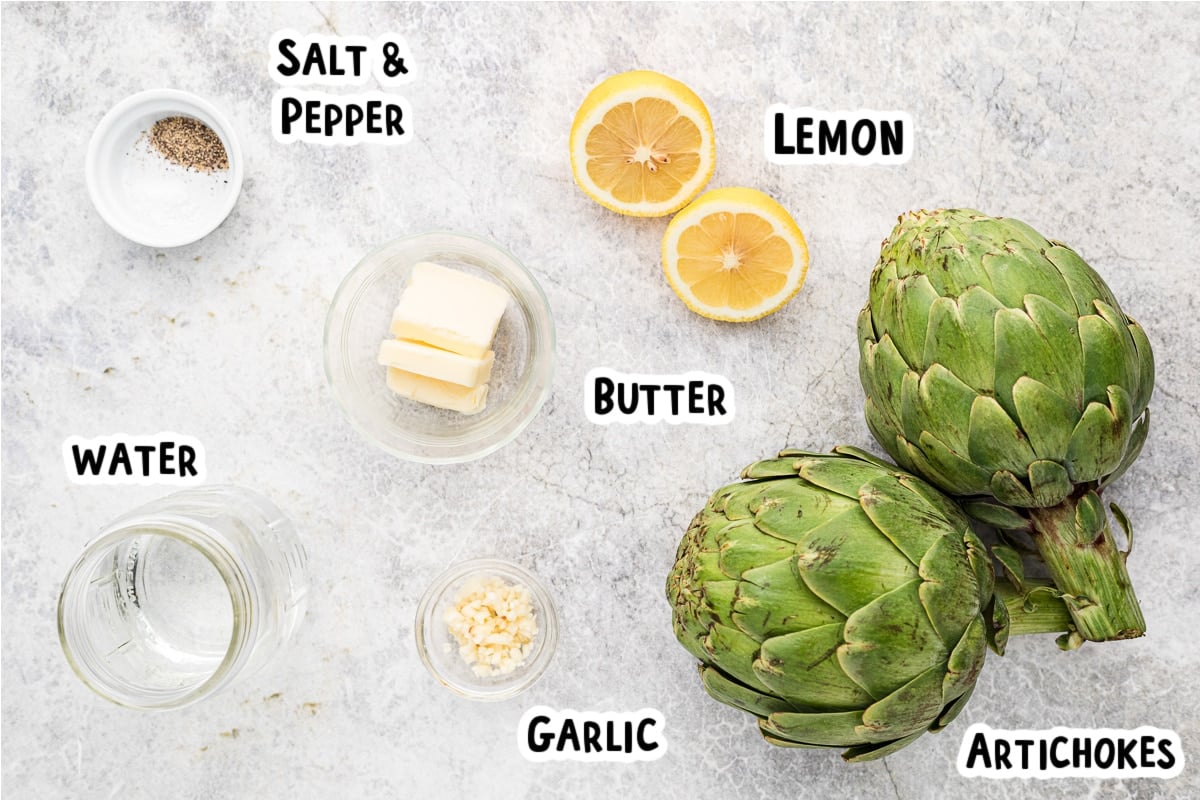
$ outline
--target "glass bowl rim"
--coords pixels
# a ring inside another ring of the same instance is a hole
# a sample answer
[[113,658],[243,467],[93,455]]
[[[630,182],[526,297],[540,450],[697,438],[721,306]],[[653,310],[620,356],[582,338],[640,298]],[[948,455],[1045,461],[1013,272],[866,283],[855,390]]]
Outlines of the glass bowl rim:
[[[544,290],[532,271],[508,249],[483,236],[449,229],[434,229],[393,238],[371,249],[342,278],[330,301],[325,318],[323,345],[323,365],[326,382],[344,416],[365,440],[394,456],[417,463],[436,464],[464,463],[485,457],[513,441],[537,416],[550,394],[556,366],[556,330],[552,311]],[[353,409],[352,399],[346,396],[346,381],[335,377],[335,360],[340,368],[344,361],[339,353],[335,359],[336,339],[342,333],[367,279],[385,264],[379,257],[389,249],[443,236],[494,252],[500,258],[492,259],[476,256],[487,261],[493,270],[511,278],[511,271],[528,286],[518,286],[513,299],[532,321],[528,334],[533,343],[529,382],[541,381],[541,390],[530,398],[528,410],[495,433],[486,433],[480,438],[484,445],[472,447],[460,441],[445,443],[413,442],[414,449],[404,449],[379,437],[360,421]],[[341,324],[335,329],[335,317],[341,315]]]
[[[496,557],[477,557],[453,563],[435,577],[423,594],[416,609],[414,631],[418,653],[424,666],[438,682],[453,692],[468,699],[486,701],[502,701],[517,696],[539,680],[553,660],[558,643],[558,612],[552,597],[542,580],[525,567],[512,561]],[[520,668],[520,679],[496,691],[481,690],[450,679],[437,668],[429,654],[431,627],[439,621],[430,618],[431,625],[426,625],[426,616],[432,613],[438,602],[455,583],[473,575],[485,575],[491,573],[506,577],[515,576],[529,589],[539,613],[539,631],[543,637],[543,642],[535,657]]]

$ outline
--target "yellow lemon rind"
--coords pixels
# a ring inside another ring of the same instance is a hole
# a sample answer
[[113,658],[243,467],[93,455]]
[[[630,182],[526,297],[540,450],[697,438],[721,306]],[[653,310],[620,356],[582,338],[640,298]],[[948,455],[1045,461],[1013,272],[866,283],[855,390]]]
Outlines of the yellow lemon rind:
[[[677,214],[669,223],[663,239],[662,258],[664,273],[669,285],[680,299],[692,312],[709,319],[726,322],[752,322],[770,315],[781,309],[797,295],[805,283],[810,262],[806,239],[799,227],[785,208],[768,195],[758,190],[742,187],[727,187],[708,191]],[[718,211],[755,214],[770,222],[778,235],[791,245],[794,256],[801,265],[796,275],[790,278],[795,283],[773,298],[769,307],[752,309],[747,312],[739,312],[726,308],[714,308],[699,301],[672,265],[678,257],[677,246],[682,231],[697,223],[704,216]]]
[[[660,73],[647,70],[636,70],[608,77],[590,92],[576,113],[570,132],[570,158],[574,181],[589,198],[606,208],[622,215],[645,218],[666,216],[683,208],[703,190],[715,171],[715,136],[710,114],[702,100],[686,85]],[[672,200],[656,203],[627,204],[617,200],[587,178],[583,163],[587,161],[586,145],[587,135],[609,109],[623,102],[630,102],[644,98],[656,98],[672,102],[701,130],[702,146],[699,152],[701,165],[696,174]]]

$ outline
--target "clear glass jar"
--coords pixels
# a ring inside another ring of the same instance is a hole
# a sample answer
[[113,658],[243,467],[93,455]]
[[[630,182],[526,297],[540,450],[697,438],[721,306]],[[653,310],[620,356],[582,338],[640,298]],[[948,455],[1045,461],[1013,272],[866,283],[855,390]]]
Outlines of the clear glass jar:
[[123,706],[151,710],[178,708],[202,699],[265,665],[289,640],[303,616],[308,583],[306,554],[289,519],[263,495],[235,486],[214,486],[180,491],[132,511],[107,526],[86,547],[68,573],[59,598],[58,617],[59,636],[67,660],[83,682],[104,698]]

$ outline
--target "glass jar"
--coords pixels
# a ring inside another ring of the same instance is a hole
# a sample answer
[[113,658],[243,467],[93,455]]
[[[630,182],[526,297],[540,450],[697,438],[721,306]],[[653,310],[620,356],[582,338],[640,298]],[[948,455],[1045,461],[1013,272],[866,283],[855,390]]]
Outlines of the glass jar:
[[73,671],[94,691],[118,705],[149,710],[176,709],[202,699],[262,667],[288,642],[303,616],[307,589],[307,557],[290,520],[263,495],[235,486],[214,486],[180,491],[123,515],[98,534],[86,547],[68,573],[59,598],[58,619],[60,642]]

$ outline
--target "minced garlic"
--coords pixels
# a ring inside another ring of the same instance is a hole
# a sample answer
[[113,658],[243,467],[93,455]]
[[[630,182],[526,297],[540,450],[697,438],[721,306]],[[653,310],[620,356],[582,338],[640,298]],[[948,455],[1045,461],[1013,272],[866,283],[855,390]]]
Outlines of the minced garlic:
[[477,578],[465,584],[456,597],[453,606],[445,610],[444,621],[450,633],[458,643],[460,655],[477,676],[484,677],[509,674],[523,664],[532,649],[532,644],[538,630],[529,589],[521,584],[509,584],[499,577]]

